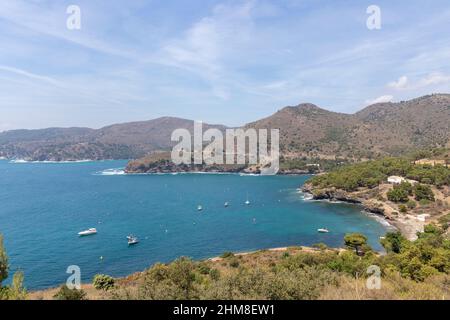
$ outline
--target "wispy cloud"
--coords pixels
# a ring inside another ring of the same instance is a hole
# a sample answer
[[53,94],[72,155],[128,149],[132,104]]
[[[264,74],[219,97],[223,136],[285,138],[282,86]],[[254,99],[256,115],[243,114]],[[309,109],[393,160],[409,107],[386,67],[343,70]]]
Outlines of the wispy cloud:
[[46,82],[47,83],[57,86],[58,86],[62,85],[56,80],[47,76],[40,75],[20,69],[12,67],[1,65],[0,66],[0,71],[4,71],[26,77],[28,78]]
[[[35,1],[3,0],[0,10],[0,116],[9,127],[30,127],[54,125],[84,125],[97,126],[118,121],[146,119],[167,114],[237,125],[271,113],[280,107],[305,102],[311,102],[336,111],[353,112],[367,104],[415,97],[425,93],[450,90],[450,34],[435,30],[446,30],[450,13],[446,0],[437,0],[427,5],[417,0],[396,2],[380,0],[383,20],[382,30],[368,31],[365,22],[367,15],[364,6],[353,4],[342,6],[335,4],[324,6],[314,1],[216,0],[188,3],[184,1],[163,2],[138,0],[127,3],[117,0],[76,0],[82,11],[82,30],[74,32],[66,29],[66,7],[73,2],[48,0]],[[24,109],[31,115],[24,119]]]
[[366,105],[370,105],[380,103],[393,102],[391,101],[395,98],[391,95],[384,95],[377,98],[370,100],[370,99],[365,101]]
[[428,75],[424,78],[419,81],[418,83],[418,87],[425,87],[435,85],[446,84],[450,84],[450,75],[445,75],[441,73],[435,72],[437,73],[432,73]]
[[387,86],[391,88],[397,90],[417,90],[431,87],[436,88],[442,85],[450,85],[450,75],[447,75],[440,72],[433,72],[418,78],[414,81],[410,81],[408,77],[404,76],[400,77],[397,81],[391,82]]
[[191,25],[188,29],[184,31],[182,37],[171,39],[163,43],[161,50],[152,61],[157,61],[164,64],[192,72],[198,75],[209,82],[213,95],[227,100],[229,96],[226,82],[234,66],[227,65],[227,59],[233,54],[238,54],[240,48],[249,41],[253,22],[252,12],[255,8],[257,1],[252,0],[236,5],[230,6],[222,4],[216,5],[213,9],[211,15],[202,18]]
[[134,54],[133,51],[109,45],[108,43],[96,38],[90,34],[85,32],[74,32],[66,28],[66,22],[67,16],[65,11],[66,7],[61,4],[52,6],[45,6],[40,3],[34,2],[28,2],[21,0],[2,0],[2,4],[0,7],[0,18],[27,29],[34,34],[41,34],[75,44],[85,48],[97,51],[105,54],[118,56],[129,59],[138,59],[139,56]]
[[388,85],[388,87],[395,89],[405,89],[408,84],[408,77],[406,76],[402,76],[396,81],[390,82]]

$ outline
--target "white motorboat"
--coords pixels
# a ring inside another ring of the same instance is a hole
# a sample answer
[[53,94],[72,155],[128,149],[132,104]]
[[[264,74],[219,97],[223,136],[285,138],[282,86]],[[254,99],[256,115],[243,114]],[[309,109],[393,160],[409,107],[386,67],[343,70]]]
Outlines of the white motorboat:
[[249,197],[248,196],[248,192],[247,194],[247,198],[245,202],[246,205],[250,205]]
[[97,229],[95,228],[90,228],[90,229],[82,231],[77,234],[80,236],[84,236],[93,235],[97,233]]
[[204,208],[200,205],[198,205],[197,209],[198,211],[202,211],[203,209]]
[[226,201],[224,204],[224,207],[228,207],[229,205],[228,201],[227,203]]
[[326,228],[321,228],[317,230],[319,233],[329,233],[329,230]]
[[138,243],[139,243],[139,241],[137,237],[132,235],[129,235],[128,237],[127,235],[128,245],[134,245]]

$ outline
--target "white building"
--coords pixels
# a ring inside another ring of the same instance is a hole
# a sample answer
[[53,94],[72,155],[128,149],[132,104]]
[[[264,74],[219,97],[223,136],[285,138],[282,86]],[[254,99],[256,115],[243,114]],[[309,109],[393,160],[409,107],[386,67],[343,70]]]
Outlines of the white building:
[[388,182],[392,184],[400,184],[406,180],[405,178],[398,176],[392,176],[388,177]]

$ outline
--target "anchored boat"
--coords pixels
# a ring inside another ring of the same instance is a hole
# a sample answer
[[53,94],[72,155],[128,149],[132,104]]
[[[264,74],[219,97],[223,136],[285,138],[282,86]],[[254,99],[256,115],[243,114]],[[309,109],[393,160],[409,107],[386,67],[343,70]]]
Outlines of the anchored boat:
[[138,243],[139,243],[139,241],[137,237],[132,235],[129,235],[128,237],[127,235],[128,245],[134,245]]
[[90,228],[90,229],[82,231],[77,234],[80,236],[84,236],[93,235],[97,233],[97,229],[95,228]]

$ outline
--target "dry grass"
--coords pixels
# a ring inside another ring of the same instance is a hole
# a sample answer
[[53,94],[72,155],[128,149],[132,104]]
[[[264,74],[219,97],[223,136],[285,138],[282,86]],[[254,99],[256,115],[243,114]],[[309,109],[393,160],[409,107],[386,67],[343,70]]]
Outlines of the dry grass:
[[357,279],[346,276],[342,277],[338,286],[328,286],[323,289],[320,300],[450,300],[450,276],[446,275],[442,275],[431,277],[425,282],[421,283],[416,282],[402,278],[399,274],[395,273],[383,277],[380,289],[375,289],[371,290],[367,288],[365,279]]

